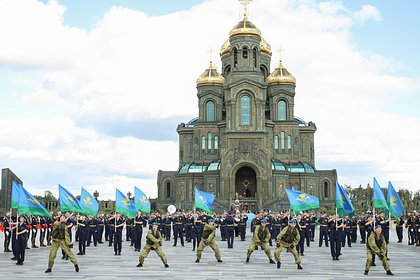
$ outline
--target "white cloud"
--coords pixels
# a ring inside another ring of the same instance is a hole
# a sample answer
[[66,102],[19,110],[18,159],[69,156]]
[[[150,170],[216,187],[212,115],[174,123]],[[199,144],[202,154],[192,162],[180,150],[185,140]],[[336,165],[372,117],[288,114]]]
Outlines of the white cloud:
[[[115,137],[104,135],[92,128],[81,128],[74,125],[79,120],[94,119],[134,121],[150,118],[170,118],[185,122],[185,116],[195,116],[197,112],[195,81],[209,63],[207,51],[210,47],[217,50],[227,38],[229,30],[239,21],[237,1],[216,0],[207,1],[189,10],[156,17],[121,7],[114,7],[88,31],[63,25],[64,8],[54,1],[46,5],[33,1],[20,1],[4,1],[0,3],[0,37],[10,44],[0,46],[0,64],[16,67],[30,67],[36,74],[32,93],[23,99],[27,102],[39,102],[44,99],[61,106],[70,112],[67,119],[27,119],[0,122],[0,156],[11,159],[45,160],[70,166],[62,172],[68,174],[73,167],[84,168],[83,179],[73,180],[92,188],[101,188],[101,192],[112,197],[114,186],[130,187],[138,182],[149,185],[153,183],[158,169],[176,170],[178,161],[178,144],[173,142],[147,141],[129,137]],[[274,50],[280,46],[286,49],[286,65],[297,78],[295,113],[304,119],[315,121],[318,127],[315,140],[318,166],[331,169],[338,165],[356,165],[360,163],[370,167],[371,174],[354,174],[340,178],[347,184],[368,183],[373,176],[390,178],[396,186],[417,187],[419,162],[411,157],[419,153],[420,121],[385,111],[386,105],[420,88],[419,80],[394,75],[392,70],[402,67],[397,61],[371,53],[361,53],[355,48],[350,36],[353,24],[369,20],[381,20],[380,12],[374,6],[366,5],[353,15],[338,2],[292,1],[264,0],[251,4],[251,19],[259,28]],[[410,139],[400,137],[410,130]],[[338,174],[349,174],[349,170],[338,170]],[[272,67],[278,58],[274,51]],[[73,185],[69,178],[67,185]]]
[[356,20],[362,23],[369,20],[380,21],[382,20],[382,16],[380,12],[375,6],[369,5],[363,5],[361,9],[353,14],[355,19]]

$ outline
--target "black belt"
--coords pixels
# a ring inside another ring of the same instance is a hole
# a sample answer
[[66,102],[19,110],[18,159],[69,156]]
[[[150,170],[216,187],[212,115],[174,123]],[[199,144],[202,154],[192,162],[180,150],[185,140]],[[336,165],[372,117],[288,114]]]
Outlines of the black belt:
[[184,223],[176,223],[176,225],[182,225]]
[[232,224],[226,226],[232,227],[235,225],[230,225]]
[[89,227],[96,227],[96,225],[94,226],[90,225]]
[[322,227],[326,227],[328,225],[319,225]]

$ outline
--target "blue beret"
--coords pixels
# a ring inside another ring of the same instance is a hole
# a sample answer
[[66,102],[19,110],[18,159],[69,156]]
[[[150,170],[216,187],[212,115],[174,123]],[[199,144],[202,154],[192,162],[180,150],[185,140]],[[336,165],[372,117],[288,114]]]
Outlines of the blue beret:
[[157,222],[153,222],[152,225],[158,225],[158,223]]
[[296,219],[292,219],[292,221],[291,219],[289,223],[297,223]]
[[213,219],[209,219],[208,222],[214,222],[214,220]]
[[382,228],[381,225],[377,224],[375,227],[375,229],[378,228]]
[[267,221],[268,220],[265,219],[261,220],[261,223],[267,223]]

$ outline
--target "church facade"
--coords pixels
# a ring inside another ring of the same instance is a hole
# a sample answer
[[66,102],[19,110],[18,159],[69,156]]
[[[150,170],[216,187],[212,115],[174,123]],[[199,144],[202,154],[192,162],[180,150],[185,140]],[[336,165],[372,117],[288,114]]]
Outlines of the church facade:
[[284,190],[292,187],[320,198],[321,207],[335,208],[335,184],[337,177],[336,170],[317,170],[315,166],[314,135],[317,129],[315,123],[304,121],[294,115],[296,79],[280,61],[274,71],[270,73],[272,52],[270,46],[262,36],[260,30],[246,16],[230,31],[229,38],[221,47],[220,56],[222,64],[222,74],[211,64],[197,79],[198,117],[186,123],[179,124],[177,130],[179,137],[179,167],[177,171],[159,171],[157,180],[158,192],[157,207],[165,209],[169,204],[185,210],[192,210],[194,203],[194,187],[216,195],[215,210],[229,209],[236,206],[253,211],[266,208],[278,211],[290,207]]

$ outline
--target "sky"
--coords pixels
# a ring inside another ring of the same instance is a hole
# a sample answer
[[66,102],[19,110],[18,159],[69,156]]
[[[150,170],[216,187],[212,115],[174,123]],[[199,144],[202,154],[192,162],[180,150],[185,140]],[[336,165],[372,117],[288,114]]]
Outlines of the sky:
[[[176,170],[178,166],[178,147],[177,124],[197,117],[196,79],[209,64],[209,48],[218,50],[228,37],[229,31],[240,19],[240,6],[237,0],[118,0],[0,0],[0,168],[9,168],[17,174],[32,193],[41,195],[46,189],[58,195],[57,185],[61,184],[77,194],[83,186],[91,192],[98,190],[100,199],[113,199],[116,187],[126,193],[136,185],[152,198],[157,196],[156,178],[158,170]],[[343,0],[339,1],[297,0],[254,0],[249,7],[251,20],[274,49],[285,48],[284,63],[297,80],[295,103],[295,115],[307,121],[314,121],[318,129],[315,135],[316,169],[337,169],[340,183],[353,186],[372,184],[374,175],[385,188],[389,179],[397,189],[406,188],[415,191],[420,189],[420,109],[420,54],[420,19],[415,13],[420,10],[420,1]],[[280,55],[273,51],[272,68]],[[213,58],[217,68],[221,66],[219,56]]]

